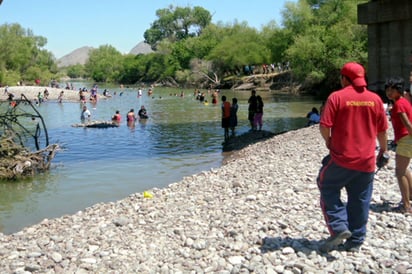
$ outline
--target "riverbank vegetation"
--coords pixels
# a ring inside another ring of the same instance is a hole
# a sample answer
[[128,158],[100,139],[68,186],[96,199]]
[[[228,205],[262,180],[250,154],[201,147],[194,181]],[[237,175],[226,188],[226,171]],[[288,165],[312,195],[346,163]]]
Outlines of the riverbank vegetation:
[[[157,18],[144,33],[145,41],[151,45],[153,53],[136,55],[122,54],[111,45],[103,45],[91,51],[86,65],[76,65],[64,68],[62,72],[73,78],[88,78],[97,82],[114,82],[128,85],[144,82],[170,86],[228,88],[243,84],[250,75],[261,75],[265,80],[283,71],[286,67],[291,69],[291,82],[299,83],[301,89],[319,94],[326,93],[335,88],[339,69],[345,61],[357,61],[367,66],[367,37],[366,26],[357,25],[357,5],[368,0],[341,1],[333,0],[299,0],[295,2],[286,2],[282,14],[282,24],[272,21],[258,30],[248,26],[247,22],[219,23],[213,24],[210,12],[201,7],[177,7],[171,6],[156,11]],[[12,84],[21,79],[32,82],[38,79],[44,81],[60,77],[51,54],[42,48],[46,42],[45,38],[33,35],[31,31],[26,31],[17,24],[0,26],[0,82],[4,84]]]

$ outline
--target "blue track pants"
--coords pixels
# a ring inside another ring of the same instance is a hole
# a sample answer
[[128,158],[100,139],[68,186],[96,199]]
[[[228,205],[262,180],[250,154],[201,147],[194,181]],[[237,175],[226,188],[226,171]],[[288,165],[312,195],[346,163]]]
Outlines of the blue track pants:
[[[337,165],[333,161],[329,155],[323,159],[321,168],[317,180],[318,187],[320,191],[320,205],[329,231],[332,236],[345,230],[351,231],[352,235],[350,239],[352,242],[361,244],[365,240],[369,209],[373,188],[374,172],[363,172],[347,169]],[[342,187],[346,189],[348,199],[346,205],[341,201],[341,191]]]

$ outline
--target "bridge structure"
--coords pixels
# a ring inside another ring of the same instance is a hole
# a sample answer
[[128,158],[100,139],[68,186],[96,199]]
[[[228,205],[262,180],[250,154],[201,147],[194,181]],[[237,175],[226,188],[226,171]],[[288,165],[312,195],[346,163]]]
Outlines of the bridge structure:
[[367,73],[369,89],[377,91],[383,91],[385,79],[392,76],[400,76],[404,78],[406,83],[407,88],[412,87],[412,0],[371,0],[370,2],[358,5],[358,24],[367,25],[368,33],[368,60]]

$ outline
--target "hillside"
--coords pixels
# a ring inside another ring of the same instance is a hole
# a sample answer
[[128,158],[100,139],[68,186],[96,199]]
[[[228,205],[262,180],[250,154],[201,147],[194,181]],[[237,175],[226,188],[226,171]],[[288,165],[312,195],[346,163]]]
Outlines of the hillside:
[[[57,64],[59,68],[65,67],[78,64],[84,65],[87,61],[91,50],[95,48],[92,47],[84,46],[73,51],[60,58],[57,60]],[[130,50],[129,54],[135,54],[133,55],[153,53],[152,52],[154,51],[149,47],[151,46],[143,41],[141,42],[140,42]]]
[[59,68],[79,64],[84,65],[87,61],[89,56],[89,52],[94,48],[86,46],[85,46],[80,48],[79,48],[64,56],[57,60],[57,64]]
[[137,55],[140,54],[146,54],[154,52],[151,48],[151,46],[143,41],[139,43],[128,53],[131,54]]

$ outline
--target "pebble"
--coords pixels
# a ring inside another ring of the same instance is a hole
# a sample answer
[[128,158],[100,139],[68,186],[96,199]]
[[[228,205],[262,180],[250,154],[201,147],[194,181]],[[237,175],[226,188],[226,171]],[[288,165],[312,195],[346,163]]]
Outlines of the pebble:
[[281,134],[248,146],[232,154],[222,167],[185,177],[179,182],[174,183],[165,188],[149,190],[153,195],[153,199],[145,199],[142,193],[136,193],[116,202],[100,203],[71,215],[47,220],[10,235],[0,234],[0,268],[3,273],[218,273],[412,273],[412,216],[393,212],[389,209],[400,201],[400,194],[394,174],[394,153],[390,151],[391,159],[388,166],[381,169],[376,177],[366,240],[359,253],[353,253],[335,250],[327,254],[319,252],[319,247],[329,235],[319,206],[319,194],[316,184],[316,178],[322,157],[327,153],[317,127],[313,126]]

